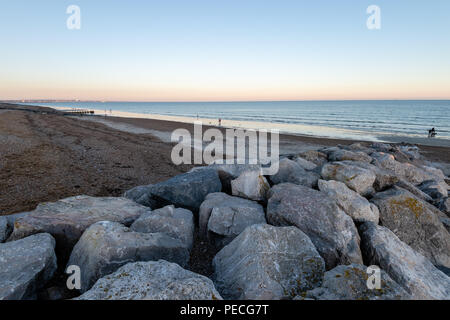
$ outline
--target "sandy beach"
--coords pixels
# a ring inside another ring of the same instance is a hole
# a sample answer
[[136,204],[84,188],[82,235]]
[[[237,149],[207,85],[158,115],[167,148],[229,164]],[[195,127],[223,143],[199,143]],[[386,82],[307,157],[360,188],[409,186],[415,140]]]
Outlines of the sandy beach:
[[[193,123],[152,119],[103,116],[69,116],[54,109],[6,104],[0,104],[0,215],[6,215],[34,210],[39,203],[51,202],[77,195],[102,196],[120,196],[126,191],[136,186],[152,184],[163,181],[192,169],[191,165],[174,165],[170,159],[173,144],[169,141],[172,130],[182,128],[193,131]],[[352,140],[331,139],[294,135],[280,135],[280,154],[293,154],[326,146],[347,145],[356,142]],[[208,242],[201,239],[196,231],[188,267],[189,270],[210,277],[214,271],[211,261],[219,250]],[[442,163],[447,169],[450,161],[450,149],[445,147],[431,146],[420,146],[423,155],[430,161]],[[48,286],[63,287],[65,279],[62,268]],[[73,297],[74,293],[65,291],[65,296]],[[212,126],[203,126],[204,131]]]
[[[134,117],[94,116],[75,117],[71,116],[63,116],[61,112],[50,108],[4,104],[0,104],[0,148],[2,152],[0,160],[0,216],[34,209],[39,203],[52,201],[71,196],[83,194],[94,196],[119,196],[125,191],[135,186],[156,183],[190,170],[193,166],[187,165],[175,166],[170,157],[172,146],[169,136],[174,129],[183,128],[193,131],[193,124],[176,121],[170,121]],[[318,138],[309,136],[289,135],[280,135],[280,154],[296,153],[322,146],[346,145],[356,142],[351,140]],[[446,163],[450,163],[450,149],[446,147],[420,145],[421,150],[428,160]],[[205,125],[204,130],[212,127]]]

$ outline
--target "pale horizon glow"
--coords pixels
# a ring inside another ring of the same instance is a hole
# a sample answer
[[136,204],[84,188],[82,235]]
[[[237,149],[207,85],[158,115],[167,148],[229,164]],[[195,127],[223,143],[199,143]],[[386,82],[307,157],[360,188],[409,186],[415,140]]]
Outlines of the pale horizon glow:
[[[19,0],[2,4],[0,12],[0,40],[4,49],[0,51],[0,100],[75,100],[156,102],[201,101],[372,100],[450,100],[450,2],[445,0],[429,2],[423,0],[373,1],[310,1],[288,0],[282,1],[230,0],[225,2],[201,0],[141,1],[114,2],[103,0],[52,1],[46,0],[35,2]],[[72,4],[80,5],[82,17],[81,31],[71,31],[66,28],[66,8]],[[366,8],[372,4],[380,5],[382,16],[381,30],[367,30],[366,25]]]

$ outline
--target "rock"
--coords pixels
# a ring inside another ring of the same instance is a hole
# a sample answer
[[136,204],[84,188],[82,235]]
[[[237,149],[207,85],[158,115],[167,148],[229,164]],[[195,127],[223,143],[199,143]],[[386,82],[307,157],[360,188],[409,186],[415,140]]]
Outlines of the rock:
[[421,159],[420,150],[417,146],[411,145],[399,145],[401,146],[397,146],[398,150],[407,155],[408,155],[411,160],[414,160]]
[[426,194],[428,195],[432,198],[438,200],[442,198],[447,198],[448,196],[448,186],[443,180],[439,181],[432,180],[428,180],[419,185],[418,188]]
[[362,258],[359,246],[360,239],[356,228],[351,218],[340,209],[334,200],[330,198],[324,193],[302,186],[288,183],[274,186],[269,192],[269,198],[266,217],[269,223],[278,226],[294,225],[308,235],[325,261],[327,269],[331,269],[340,264],[362,263]]
[[173,206],[166,206],[166,207],[142,214],[130,227],[132,231],[144,233],[163,233],[173,238],[178,239],[191,251],[193,244],[195,226],[194,219],[192,212],[186,209],[180,208],[176,208]]
[[321,152],[327,155],[327,158],[333,153],[341,150],[341,147],[339,146],[334,146],[330,147],[324,147],[318,150]]
[[347,150],[364,152],[365,153],[369,155],[375,151],[375,150],[369,147],[365,144],[358,142],[359,143],[354,143],[345,147]]
[[32,213],[32,211],[30,212],[23,212],[9,215],[5,216],[2,216],[7,219],[8,226],[10,229],[12,231],[14,227],[15,221],[28,215]]
[[216,290],[211,280],[205,277],[187,270],[174,263],[170,263],[163,260],[156,261],[130,263],[118,269],[117,271],[98,280],[92,288],[81,296],[76,300],[222,300],[221,296]]
[[428,202],[432,202],[433,200],[429,195],[425,193],[421,190],[415,186],[408,182],[404,180],[400,180],[395,184],[398,188],[399,187],[408,191],[418,198],[424,201]]
[[430,175],[430,180],[443,181],[444,181],[446,177],[442,170],[441,169],[430,166],[422,165],[421,168],[423,170]]
[[423,181],[431,179],[433,175],[409,163],[403,163],[396,161],[393,155],[380,152],[382,153],[374,153],[371,155],[374,159],[373,164],[381,168],[385,169],[390,170],[395,173],[398,177],[407,181],[415,185],[423,182]]
[[393,151],[393,147],[389,144],[383,143],[379,143],[375,142],[377,143],[372,143],[372,145],[370,147],[378,151],[379,152],[389,152]]
[[305,234],[295,227],[275,227],[268,225],[260,224],[249,227],[216,255],[213,261],[215,271],[214,276],[214,282],[223,296],[230,299],[271,300],[281,299],[285,297],[292,297],[302,292],[316,287],[321,284],[324,271],[324,261],[318,253],[311,241]]
[[371,170],[360,167],[355,165],[345,163],[337,162],[329,163],[323,166],[321,173],[322,177],[326,180],[336,180],[344,183],[351,189],[357,192],[362,195],[370,194],[373,190],[373,186],[376,179],[375,173]]
[[366,169],[373,171],[376,177],[373,187],[378,192],[383,191],[391,187],[397,183],[399,179],[392,171],[380,168],[368,163],[364,162],[348,161],[344,161],[344,163],[357,166]]
[[201,237],[206,238],[207,234],[208,226],[208,222],[210,218],[212,212],[214,208],[225,208],[226,210],[230,210],[234,212],[242,212],[249,216],[258,217],[264,214],[264,208],[259,204],[253,201],[236,197],[230,196],[224,193],[212,193],[207,196],[205,200],[200,207],[199,214],[199,233]]
[[217,171],[223,187],[223,191],[231,193],[231,181],[238,178],[242,173],[249,171],[261,171],[261,166],[257,164],[240,164],[234,163],[232,164],[212,164],[205,168],[211,168]]
[[99,221],[112,221],[121,223],[125,225],[129,225],[141,215],[149,210],[148,208],[138,204],[129,199],[123,198],[108,197],[100,198],[85,196],[77,196],[50,203],[40,204],[33,212],[15,221],[14,230],[9,240],[15,240],[23,238],[33,234],[45,232],[51,234],[56,240],[56,245],[57,253],[67,259],[73,247],[86,229],[91,225]]
[[152,186],[153,185],[147,185],[143,186],[138,186],[129,190],[124,193],[123,197],[130,199],[140,204],[151,208],[155,208],[157,204],[155,200],[151,198],[151,193],[150,193]]
[[450,198],[447,197],[447,198],[442,199],[440,203],[439,204],[439,209],[450,217]]
[[270,187],[265,177],[261,173],[260,171],[246,171],[240,175],[237,179],[231,181],[232,195],[242,197],[244,198],[257,201],[261,201],[266,199],[266,194]]
[[356,264],[352,264],[347,266],[341,265],[325,273],[322,286],[307,292],[305,297],[317,300],[403,300],[410,299],[410,296],[403,288],[390,278],[388,274],[380,269],[381,283],[380,289],[369,289],[367,285],[367,281],[369,277],[366,266]]
[[391,230],[404,242],[418,252],[431,260],[433,264],[450,267],[450,235],[441,222],[433,207],[429,204],[422,201],[406,190],[396,187],[381,193],[377,193],[371,200],[379,208],[380,214],[380,223]]
[[279,168],[278,173],[270,177],[271,181],[275,184],[285,183],[288,182],[300,185],[311,187],[316,186],[318,181],[319,177],[316,173],[308,171],[302,168],[299,164],[293,161],[286,158],[279,161]]
[[262,208],[252,207],[216,207],[212,209],[208,224],[208,239],[215,244],[216,248],[221,248],[229,243],[249,226],[256,224],[265,224],[266,222],[264,210]]
[[134,232],[119,223],[106,221],[101,221],[91,226],[85,231],[73,250],[67,265],[75,265],[80,267],[81,271],[81,292],[88,290],[98,279],[115,271],[120,267],[130,262],[141,261],[156,261],[162,259],[177,263],[183,266],[187,265],[189,258],[189,252],[180,240],[172,238],[162,233],[144,233]]
[[373,160],[370,156],[365,153],[360,151],[355,151],[357,152],[341,149],[329,153],[328,157],[328,161],[343,161],[347,160],[352,161],[358,161],[370,163]]
[[385,227],[380,226],[367,222],[362,225],[360,229],[362,240],[362,248],[365,258],[370,264],[377,265],[388,273],[390,277],[400,285],[411,295],[413,299],[450,299],[450,278],[433,266],[430,261],[403,242],[391,231]]
[[45,233],[41,233],[16,241],[0,244],[0,300],[12,300],[35,299],[37,291],[44,287],[48,281],[52,278],[57,268],[56,256],[54,251],[55,241],[51,235]]
[[317,165],[318,166],[320,166],[327,162],[327,155],[324,153],[320,152],[316,150],[310,150],[302,152],[299,155],[300,157]]
[[201,204],[208,194],[222,191],[222,185],[216,170],[211,168],[205,168],[207,169],[192,171],[184,174],[178,175],[164,182],[153,185],[150,192],[152,197],[157,203],[159,207],[173,204],[177,207],[182,207],[197,213]]
[[450,218],[446,217],[439,217],[440,221],[441,221],[448,232],[450,233]]
[[375,205],[370,203],[367,199],[362,197],[357,193],[348,188],[344,183],[332,180],[327,181],[323,180],[319,180],[318,185],[320,190],[326,194],[331,198],[335,199],[340,207],[356,222],[360,222],[371,221],[378,224],[379,218],[379,213],[378,209]]
[[308,171],[311,171],[317,168],[317,166],[316,164],[301,157],[297,157],[295,160],[295,162],[301,166],[304,169]]
[[441,170],[445,176],[450,177],[450,163],[434,162],[426,161],[427,166],[435,168]]
[[399,178],[391,171],[377,167],[373,165],[366,162],[356,161],[349,161],[341,161],[340,163],[348,165],[355,166],[372,171],[376,177],[374,182],[373,187],[377,192],[382,191],[393,186],[393,185],[399,181]]
[[411,157],[399,150],[395,150],[393,153],[393,155],[396,161],[403,163],[411,163]]
[[10,228],[7,221],[6,217],[0,216],[0,243],[5,241],[8,237],[10,232]]

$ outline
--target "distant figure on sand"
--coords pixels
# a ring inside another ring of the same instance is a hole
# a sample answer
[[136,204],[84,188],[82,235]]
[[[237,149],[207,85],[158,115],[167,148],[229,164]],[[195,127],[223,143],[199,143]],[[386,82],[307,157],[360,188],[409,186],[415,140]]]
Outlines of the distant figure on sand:
[[434,127],[430,130],[428,130],[428,138],[432,138],[435,137],[437,133],[436,132]]
[[221,125],[221,123],[222,121],[220,117],[218,121],[219,125],[220,127]]

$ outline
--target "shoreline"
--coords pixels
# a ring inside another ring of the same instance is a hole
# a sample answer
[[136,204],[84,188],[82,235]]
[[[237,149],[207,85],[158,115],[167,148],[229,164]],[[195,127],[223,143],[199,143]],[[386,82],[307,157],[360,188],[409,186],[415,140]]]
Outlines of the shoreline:
[[[412,135],[408,136],[393,134],[388,135],[383,132],[376,132],[370,133],[357,130],[352,130],[333,127],[284,123],[249,121],[243,121],[222,119],[222,128],[265,130],[269,130],[274,129],[279,131],[281,135],[298,136],[304,138],[314,138],[344,141],[367,142],[406,143],[428,146],[445,147],[450,148],[450,139],[445,139],[438,137],[431,139],[426,137],[426,135]],[[214,127],[218,127],[218,119],[204,118],[195,118],[183,116],[175,116],[155,114],[150,114],[121,111],[108,111],[96,109],[88,109],[95,112],[95,116],[110,118],[110,117],[119,118],[147,119],[171,122],[192,124],[196,121],[202,121],[204,126]],[[67,107],[57,107],[53,106],[54,109],[61,111],[74,109]]]
[[[148,115],[136,113],[113,111],[113,115],[105,116],[97,112],[94,116],[73,116],[69,117],[79,120],[88,120],[90,119],[108,126],[113,129],[136,134],[150,134],[162,141],[170,144],[170,133],[178,128],[186,129],[193,133],[193,123],[196,119],[185,117],[174,117],[158,115]],[[335,146],[339,144],[346,145],[359,142],[366,143],[373,143],[374,141],[359,139],[349,139],[326,137],[302,134],[284,133],[280,132],[280,148],[284,147],[285,153],[294,153],[323,146]],[[388,137],[395,141],[385,143],[400,144],[404,143],[417,145],[422,151],[428,160],[447,163],[450,163],[450,140],[438,139],[431,141],[427,138],[417,139],[409,139],[406,137],[395,139],[394,135]],[[53,112],[60,115],[63,110],[70,110],[74,108],[56,107],[47,107],[4,103],[0,103],[0,111],[7,106],[12,110],[16,110],[31,111],[35,112],[42,111],[49,113]],[[228,120],[224,120],[222,128],[209,123],[203,124],[203,130],[214,128],[218,128],[224,131]],[[448,145],[441,145],[431,144],[434,142],[448,141]],[[93,110],[99,112],[103,112],[100,110]],[[216,120],[209,119],[211,122]]]
[[[101,123],[114,129],[137,134],[150,134],[157,137],[166,143],[170,143],[170,133],[177,129],[186,129],[193,133],[193,123],[180,122],[174,121],[145,118],[133,118],[113,116],[106,117],[97,115],[95,116],[74,116],[74,118]],[[319,137],[314,136],[280,133],[280,154],[297,153],[325,146],[348,145],[354,143],[373,143],[373,141],[354,139],[346,139]],[[440,162],[450,163],[450,147],[444,146],[427,145],[405,141],[398,141],[390,144],[400,144],[403,142],[416,145],[420,148],[428,160]],[[222,130],[223,132],[228,128],[205,124],[203,124],[203,131],[213,128]]]

